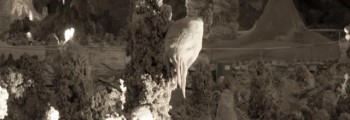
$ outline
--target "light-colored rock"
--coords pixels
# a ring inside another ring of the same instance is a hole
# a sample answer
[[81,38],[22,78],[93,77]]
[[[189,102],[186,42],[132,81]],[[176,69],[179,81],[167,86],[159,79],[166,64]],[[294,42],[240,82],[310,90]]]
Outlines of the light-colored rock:
[[204,34],[203,38],[206,39],[209,37],[210,25],[211,27],[212,23],[213,17],[212,19],[213,13],[213,1],[211,0],[187,0],[186,3],[186,7],[187,17],[201,17],[203,19],[204,25]]
[[337,98],[336,94],[332,91],[328,90],[329,91],[325,91],[323,96],[322,107],[324,109],[328,111],[329,112],[330,112],[334,111],[337,104]]
[[230,90],[226,89],[225,89],[221,95],[220,101],[219,101],[218,105],[217,114],[215,120],[238,120],[237,115],[234,110],[234,99],[233,94]]
[[330,116],[328,112],[326,110],[322,109],[317,111],[316,112],[313,116],[313,120],[330,120]]
[[1,17],[0,22],[0,34],[4,32],[5,31],[9,30],[9,26],[12,21],[10,13],[11,9],[10,7],[11,3],[11,0],[0,0],[0,19]]
[[47,111],[46,116],[47,120],[59,120],[59,113],[55,108],[51,106],[49,111]]
[[131,118],[133,120],[153,120],[153,116],[151,111],[150,110],[147,106],[140,106],[142,107],[135,108],[132,113]]
[[239,25],[237,20],[239,13],[239,4],[238,0],[213,0],[213,18],[212,16],[213,21],[212,25],[210,26],[209,39],[211,40],[213,39],[218,40],[216,39],[225,40],[231,40],[236,38],[237,32]]
[[6,89],[1,87],[0,85],[0,119],[4,119],[5,116],[7,116],[8,107],[7,105],[7,101],[9,97],[9,95]]
[[348,113],[343,113],[339,116],[338,120],[350,120],[350,114]]

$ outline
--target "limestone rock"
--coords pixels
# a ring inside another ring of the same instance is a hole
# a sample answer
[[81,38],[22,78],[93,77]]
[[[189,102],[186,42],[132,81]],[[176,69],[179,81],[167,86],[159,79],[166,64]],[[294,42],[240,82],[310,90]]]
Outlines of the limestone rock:
[[231,40],[236,38],[236,34],[239,26],[237,19],[238,19],[239,11],[239,4],[238,0],[213,0],[213,18],[212,16],[213,22],[211,28],[210,26],[209,39],[212,40],[218,40],[216,39],[225,40]]
[[12,23],[12,21],[10,13],[11,7],[10,8],[11,0],[0,0],[0,26],[1,26],[0,29],[0,36],[5,30],[6,32],[9,28],[10,23]]
[[350,114],[348,113],[343,113],[339,116],[338,120],[350,120]]
[[211,27],[212,23],[213,17],[212,19],[213,13],[213,0],[188,0],[186,5],[187,11],[187,17],[202,17],[202,18],[204,22],[204,34],[203,38],[206,39],[209,37],[210,25]]
[[1,87],[0,85],[0,119],[4,119],[5,116],[7,116],[7,108],[8,110],[7,105],[7,101],[9,97],[9,95],[6,89]]
[[313,116],[313,120],[330,120],[330,116],[328,112],[326,110],[322,109],[317,111],[316,112]]
[[226,89],[225,89],[221,95],[220,101],[219,101],[218,105],[217,114],[215,120],[238,120],[237,115],[234,110],[234,101],[233,94],[230,90]]
[[142,107],[135,108],[132,113],[131,119],[134,120],[153,120],[153,116],[151,111],[150,110],[147,106],[140,106]]
[[337,106],[337,98],[336,94],[332,91],[329,91],[329,90],[325,92],[323,96],[322,108],[328,111],[329,112],[330,112],[334,111],[336,106]]

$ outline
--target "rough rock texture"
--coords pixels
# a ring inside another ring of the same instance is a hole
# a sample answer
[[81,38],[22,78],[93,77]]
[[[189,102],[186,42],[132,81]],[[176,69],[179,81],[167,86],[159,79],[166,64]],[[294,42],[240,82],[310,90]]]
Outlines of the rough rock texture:
[[57,98],[55,98],[56,102],[57,103],[51,104],[59,111],[61,119],[92,119],[93,117],[91,112],[90,107],[92,103],[90,102],[93,95],[91,91],[93,90],[92,84],[92,80],[90,74],[91,70],[90,66],[90,62],[86,52],[81,49],[77,46],[70,45],[66,50],[62,50],[55,60],[55,63],[52,70],[56,71],[55,77],[53,81],[54,89]]
[[[17,24],[17,26],[21,26],[16,23],[18,20],[22,20],[27,17],[32,21],[37,21],[42,19],[47,16],[47,11],[44,10],[43,14],[38,13],[34,7],[33,2],[33,0],[1,0],[0,3],[1,3],[0,10],[1,10],[0,15],[1,21],[0,19],[1,24],[0,25],[2,26],[0,29],[0,37],[2,37],[7,38],[10,33],[15,31],[11,24],[13,22]],[[8,36],[3,36],[6,35]]]
[[113,77],[107,80],[93,80],[91,73],[91,59],[89,59],[86,49],[74,43],[69,42],[68,45],[58,51],[56,55],[50,56],[46,61],[46,65],[45,65],[50,72],[47,73],[50,79],[51,79],[48,84],[53,84],[52,91],[50,98],[50,105],[59,111],[60,117],[62,119],[84,119],[88,120],[95,119],[102,119],[113,118],[124,119],[123,106],[124,102],[123,97],[123,92],[124,88],[118,86],[122,86],[122,81],[115,80],[115,78]]
[[243,1],[241,0],[239,4],[240,9],[239,11],[239,15],[238,19],[239,23],[239,30],[248,30],[253,27],[254,24],[258,19],[263,12],[263,11],[268,0],[245,0]]
[[123,38],[124,27],[127,23],[127,19],[129,15],[129,10],[130,0],[104,0],[100,1],[90,0],[72,0],[74,1],[66,0],[66,4],[62,4],[62,2],[57,0],[53,0],[49,1],[39,1],[33,2],[37,9],[41,9],[47,6],[48,12],[48,16],[43,20],[37,23],[31,30],[35,40],[40,41],[46,41],[49,36],[55,33],[59,39],[64,39],[63,34],[65,29],[72,27],[76,29],[76,36],[80,36],[74,39],[84,45],[118,45],[117,41],[122,41],[119,37]]
[[48,109],[49,94],[47,94],[47,90],[44,86],[44,80],[41,73],[42,69],[37,59],[28,55],[23,55],[21,58],[15,61],[9,59],[5,62],[3,64],[1,70],[0,80],[6,87],[9,92],[9,98],[7,103],[9,112],[8,111],[8,116],[5,117],[5,120],[9,119],[13,119],[24,120],[29,118],[34,119],[42,119],[45,117],[45,113]]
[[204,37],[206,42],[214,41],[218,39],[225,40],[230,40],[235,39],[238,27],[238,21],[237,21],[239,13],[239,4],[238,0],[186,0],[188,1],[182,0],[165,0],[164,2],[172,6],[173,10],[173,20],[177,20],[182,18],[186,16],[191,16],[191,17],[195,16],[203,18],[205,23],[205,32]]
[[133,110],[135,111],[132,112],[131,119],[132,120],[154,120],[153,117],[152,113],[149,108],[150,107],[145,106],[141,106],[139,107]]
[[350,120],[350,114],[346,113],[342,113],[339,117],[338,120]]
[[8,93],[6,88],[3,88],[3,86],[0,86],[0,119],[4,119],[5,117],[6,115],[7,117],[8,112],[7,114],[8,110],[7,101],[9,97],[9,93]]
[[0,35],[5,31],[9,30],[9,27],[11,26],[9,26],[13,19],[11,17],[11,13],[10,15],[11,9],[11,0],[0,0],[0,26],[1,26],[0,31]]
[[[188,84],[193,85],[188,87],[192,88],[192,90],[187,90],[188,98],[180,100],[179,101],[177,97],[182,96],[181,94],[176,94],[177,91],[175,91],[175,96],[173,96],[172,100],[174,107],[170,112],[171,115],[174,120],[210,120],[215,118],[217,110],[217,106],[220,94],[215,88],[213,84],[214,84],[212,80],[213,78],[210,72],[209,65],[210,64],[203,63],[199,63],[194,66],[196,70],[191,73],[189,77],[190,80]],[[180,93],[180,89],[178,92]]]
[[170,79],[170,78],[163,62],[164,58],[163,48],[164,46],[164,37],[170,23],[169,16],[171,12],[168,5],[163,4],[163,0],[133,0],[131,6],[131,14],[126,37],[127,43],[126,51],[131,60],[127,66],[125,72],[125,82],[128,89],[127,96],[126,111],[130,111],[140,106],[149,105],[153,115],[154,119],[170,119],[168,112],[171,108],[169,104],[171,93],[176,87],[176,83]]
[[[126,120],[124,112],[122,111],[124,108],[123,106],[125,102],[123,98],[123,94],[125,94],[122,88],[115,87],[123,84],[119,81],[111,81],[107,82],[105,81],[103,82],[94,82],[94,90],[92,99],[90,102],[92,103],[90,107],[93,114],[93,119],[104,119],[108,120],[108,118],[112,120]],[[115,79],[110,79],[113,80]]]
[[[310,31],[304,24],[296,9],[294,5],[293,0],[269,0],[267,3],[263,13],[259,18],[251,29],[234,41],[220,41],[210,46],[211,47],[229,48],[238,47],[250,47],[254,48],[269,47],[292,46],[293,45],[309,44],[324,43],[331,42],[331,40],[320,34],[315,32]],[[253,53],[252,51],[249,52]],[[327,49],[321,49],[326,50]]]
[[306,24],[312,28],[328,28],[341,29],[345,26],[349,24],[350,18],[350,14],[349,9],[350,11],[349,1],[347,0],[297,0],[293,0],[296,4],[296,6],[300,12],[300,14],[303,18]]
[[[260,42],[272,40],[282,41],[302,44],[309,43],[307,44],[314,43],[330,42],[328,39],[321,35],[313,32],[308,31],[307,27],[305,26],[296,9],[292,0],[270,0],[267,4],[263,13],[260,17],[256,22],[254,26],[248,33],[243,35],[239,40],[242,44],[252,42],[250,41]],[[285,14],[290,13],[287,15]]]
[[46,112],[46,120],[59,120],[59,117],[60,119],[59,113],[55,108],[51,106],[49,110],[49,111]]
[[186,11],[186,0],[164,0],[164,3],[170,5],[172,9],[172,20],[176,20],[175,21],[180,19],[186,17],[187,12]]
[[322,109],[318,110],[316,112],[313,116],[313,120],[331,120],[331,118],[329,114],[326,110]]
[[205,63],[200,63],[194,66],[195,70],[196,69],[191,75],[192,80],[190,81],[192,84],[191,88],[193,88],[193,93],[190,99],[191,99],[192,104],[195,111],[194,112],[194,117],[199,119],[203,118],[204,119],[205,117],[214,118],[213,111],[211,111],[217,107],[213,107],[213,101],[215,101],[214,97],[213,88],[213,82],[212,80],[213,78],[210,71],[210,67],[209,64]]
[[[348,0],[293,0],[297,9],[305,24],[310,28],[319,28],[324,29],[326,28],[341,29],[349,23],[350,15],[349,11],[350,5]],[[241,30],[247,30],[253,27],[254,23],[259,17],[262,13],[265,6],[268,0],[245,0],[240,2],[240,11],[239,22]]]
[[218,104],[218,110],[217,115],[215,119],[218,120],[238,120],[237,115],[234,110],[234,101],[233,94],[230,90],[226,89],[225,89],[221,95],[221,98]]
[[11,14],[14,20],[15,19],[22,19],[26,17],[28,17],[32,20],[41,20],[42,18],[42,16],[38,13],[34,7],[33,2],[33,0],[12,0]]
[[94,22],[96,22],[102,25],[106,32],[111,33],[118,34],[120,30],[121,30],[126,26],[124,25],[128,23],[127,18],[129,14],[129,7],[131,3],[130,0],[98,0],[100,1],[92,0],[87,0],[88,5],[91,9],[91,12],[97,20]]
[[219,39],[224,40],[231,40],[236,39],[237,35],[237,32],[239,25],[237,20],[239,15],[239,1],[237,0],[213,0],[213,12],[212,21],[213,21],[208,34],[209,34],[209,39],[211,40],[215,40]]
[[[252,106],[256,112],[252,112],[261,116],[270,116],[266,119],[274,119],[280,117],[279,119],[302,119],[309,120],[316,116],[320,119],[329,119],[333,120],[338,118],[342,114],[350,111],[348,103],[350,99],[342,97],[336,97],[342,92],[338,91],[344,81],[344,74],[350,71],[348,63],[338,63],[337,60],[316,60],[312,61],[306,60],[296,62],[270,61],[262,61],[259,66],[256,61],[242,61],[232,64],[233,68],[223,75],[227,80],[232,81],[231,87],[235,89],[235,104],[240,110],[250,113]],[[256,116],[249,115],[250,118],[256,118]],[[312,86],[311,81],[314,81],[314,88]],[[323,114],[314,115],[318,112]],[[259,77],[254,77],[256,73]],[[268,82],[272,80],[272,84]]]
[[343,38],[339,40],[339,44],[340,52],[339,62],[349,62],[350,60],[349,55],[348,57],[348,52],[350,44],[350,42],[349,42],[344,38]]
[[273,119],[274,120],[282,119],[283,118],[283,114],[282,107],[280,106],[282,99],[281,93],[278,91],[278,87],[280,87],[280,80],[275,76],[279,75],[275,72],[274,71],[272,67],[266,66],[261,62],[258,62],[251,65],[256,67],[256,68],[253,72],[251,80],[251,88],[250,86],[251,95],[249,101],[249,107],[248,114],[251,118],[263,120]]
[[204,23],[204,33],[203,37],[204,39],[208,39],[209,38],[209,34],[211,27],[211,26],[213,23],[213,0],[187,0],[186,3],[187,12],[187,16],[192,17],[200,17],[203,19]]

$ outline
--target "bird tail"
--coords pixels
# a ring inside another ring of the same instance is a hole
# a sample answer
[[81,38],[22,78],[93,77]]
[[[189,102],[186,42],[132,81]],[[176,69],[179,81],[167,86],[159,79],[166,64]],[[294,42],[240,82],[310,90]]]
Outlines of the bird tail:
[[177,65],[175,65],[176,67],[176,77],[177,83],[180,88],[182,91],[183,97],[186,98],[185,91],[186,81],[186,77],[184,77],[184,73],[185,69],[184,65],[183,65],[181,60],[178,61],[174,63]]
[[181,75],[181,65],[178,61],[176,64],[178,64],[174,66],[176,66],[176,75],[177,83],[180,88],[182,88]]
[[184,99],[185,97],[186,99],[186,90],[185,92],[186,88],[186,83],[187,71],[187,67],[185,63],[183,62],[182,61],[180,65],[181,67],[181,87]]

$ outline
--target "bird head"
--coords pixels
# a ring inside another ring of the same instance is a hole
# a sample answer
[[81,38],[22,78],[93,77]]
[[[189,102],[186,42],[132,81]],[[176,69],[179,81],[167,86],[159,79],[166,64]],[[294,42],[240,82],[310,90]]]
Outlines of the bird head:
[[346,80],[349,79],[349,74],[346,73],[344,76],[344,77]]
[[65,29],[64,38],[65,36],[65,41],[62,43],[65,44],[69,41],[72,40],[73,36],[74,36],[75,30],[74,28],[70,28],[66,30]]
[[32,39],[32,35],[31,32],[27,32],[26,35],[27,39]]
[[344,32],[346,33],[345,37],[348,42],[350,39],[349,30],[350,32],[350,26],[349,25],[344,28]]

